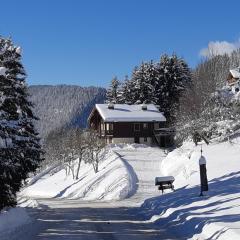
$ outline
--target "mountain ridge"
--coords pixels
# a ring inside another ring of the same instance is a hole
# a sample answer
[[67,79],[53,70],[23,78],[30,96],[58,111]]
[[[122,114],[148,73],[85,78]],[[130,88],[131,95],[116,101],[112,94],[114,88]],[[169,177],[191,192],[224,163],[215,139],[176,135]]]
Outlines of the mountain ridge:
[[52,130],[66,126],[78,126],[84,129],[87,125],[87,119],[92,109],[96,103],[103,103],[105,99],[106,94],[106,90],[104,88],[92,86],[86,87],[79,86],[75,85],[70,85],[63,84],[59,85],[32,85],[28,87],[29,91],[29,95],[30,101],[35,105],[33,110],[35,114],[39,119],[39,120],[35,122],[36,127],[39,132],[41,138],[45,138]]

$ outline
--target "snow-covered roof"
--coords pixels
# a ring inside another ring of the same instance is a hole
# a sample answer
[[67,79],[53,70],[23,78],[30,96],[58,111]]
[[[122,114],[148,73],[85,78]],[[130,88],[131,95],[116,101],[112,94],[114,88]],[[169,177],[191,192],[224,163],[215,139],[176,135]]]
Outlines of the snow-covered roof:
[[159,122],[166,121],[166,119],[163,114],[159,111],[155,105],[151,104],[146,104],[147,108],[147,110],[142,110],[142,105],[138,105],[118,104],[114,104],[114,109],[110,109],[108,108],[108,104],[96,104],[96,108],[104,121],[107,122],[151,122],[155,121]]
[[232,74],[233,78],[240,78],[240,67],[233,69],[230,70],[230,73]]

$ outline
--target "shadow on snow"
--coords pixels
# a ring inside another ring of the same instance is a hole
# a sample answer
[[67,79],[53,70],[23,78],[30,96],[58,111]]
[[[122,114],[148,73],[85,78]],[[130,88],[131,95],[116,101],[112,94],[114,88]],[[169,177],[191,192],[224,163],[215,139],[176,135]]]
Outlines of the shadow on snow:
[[[233,172],[227,175],[217,178],[212,179],[209,183],[209,190],[208,195],[199,198],[200,188],[201,187],[197,186],[191,188],[183,187],[174,192],[149,199],[144,202],[141,209],[140,214],[149,220],[154,215],[163,215],[169,208],[176,209],[166,217],[163,216],[154,222],[159,225],[160,228],[167,227],[169,231],[175,232],[175,234],[180,233],[182,238],[186,239],[191,238],[195,234],[201,233],[204,225],[212,223],[224,222],[228,223],[240,221],[240,215],[236,214],[222,215],[220,212],[219,216],[215,216],[221,211],[237,207],[232,202],[240,198],[240,196],[231,197],[230,194],[239,194],[240,190],[240,171],[236,172]],[[210,237],[209,240],[213,238],[218,239],[220,235],[224,233],[227,229],[223,227],[222,230],[217,232]],[[210,199],[214,197],[222,197],[218,201]],[[224,207],[224,203],[230,203],[228,206]],[[155,208],[151,208],[154,204]],[[193,212],[197,210],[199,212]],[[187,217],[191,216],[191,218]]]

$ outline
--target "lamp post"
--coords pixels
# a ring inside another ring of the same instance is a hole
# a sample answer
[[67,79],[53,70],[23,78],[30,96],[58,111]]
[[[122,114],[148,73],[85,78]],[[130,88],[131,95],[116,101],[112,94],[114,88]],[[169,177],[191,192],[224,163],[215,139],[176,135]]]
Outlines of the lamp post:
[[201,156],[199,160],[200,174],[201,189],[200,196],[203,196],[203,191],[208,191],[208,183],[207,174],[206,163],[206,159],[203,155],[202,157],[202,148],[201,150]]

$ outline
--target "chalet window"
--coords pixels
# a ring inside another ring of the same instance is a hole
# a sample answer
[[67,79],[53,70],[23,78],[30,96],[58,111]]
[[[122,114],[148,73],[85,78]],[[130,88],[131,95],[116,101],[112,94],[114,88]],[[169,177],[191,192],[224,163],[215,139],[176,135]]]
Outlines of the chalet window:
[[140,131],[140,124],[139,123],[135,123],[134,126],[134,131]]
[[108,131],[113,131],[113,123],[107,123],[107,127],[106,125]]
[[148,129],[148,123],[143,123],[143,129]]
[[144,137],[144,142],[147,142],[147,137]]

